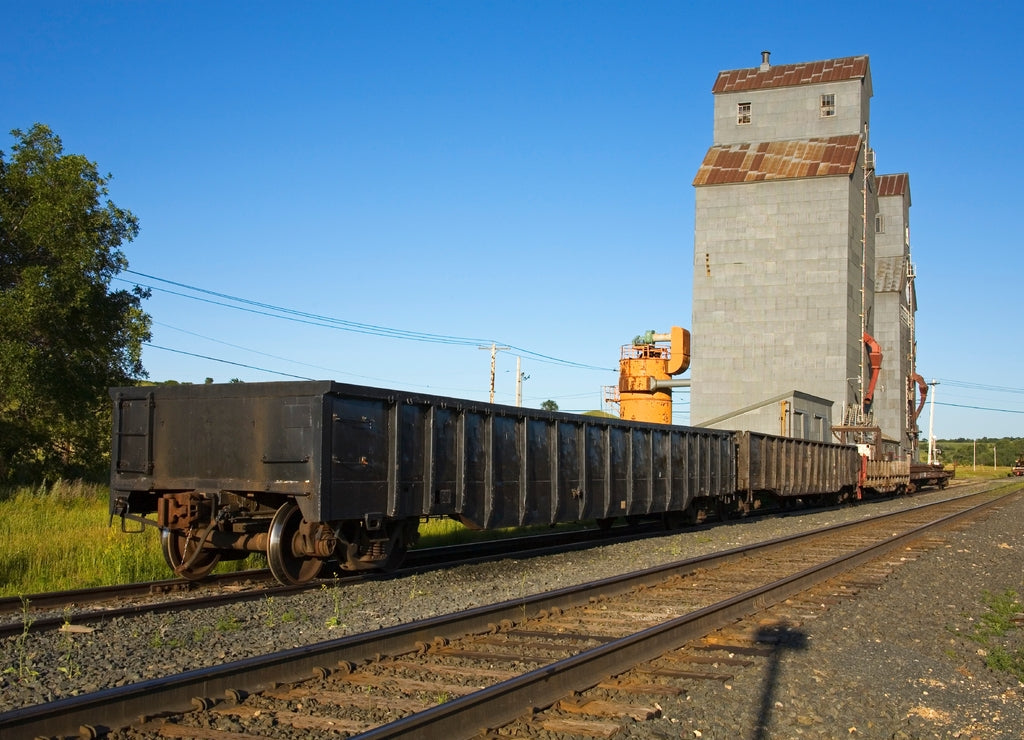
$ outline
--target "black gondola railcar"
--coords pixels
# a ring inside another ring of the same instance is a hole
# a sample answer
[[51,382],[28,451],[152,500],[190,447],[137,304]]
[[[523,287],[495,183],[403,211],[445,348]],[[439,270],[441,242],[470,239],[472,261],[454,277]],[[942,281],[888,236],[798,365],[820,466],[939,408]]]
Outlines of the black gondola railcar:
[[285,583],[302,583],[316,576],[325,560],[334,557],[348,570],[395,565],[415,538],[421,517],[452,517],[473,526],[491,528],[577,520],[683,514],[698,500],[727,501],[736,496],[736,443],[730,431],[659,425],[504,406],[323,381],[111,388],[114,403],[110,515],[160,527],[165,558],[178,575],[201,579],[223,558],[240,558],[252,551],[266,551],[273,576]]

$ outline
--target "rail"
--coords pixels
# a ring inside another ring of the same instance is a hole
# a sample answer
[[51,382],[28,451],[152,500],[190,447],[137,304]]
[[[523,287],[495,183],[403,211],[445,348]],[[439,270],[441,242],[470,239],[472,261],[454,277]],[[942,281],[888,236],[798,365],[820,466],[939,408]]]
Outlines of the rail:
[[[555,614],[643,586],[652,587],[670,578],[739,561],[745,570],[771,553],[814,541],[832,542],[837,535],[880,522],[886,523],[875,543],[829,559],[822,566],[808,568],[681,615],[660,624],[613,640],[495,685],[366,732],[365,737],[406,737],[432,735],[466,736],[472,727],[491,727],[518,714],[527,706],[539,706],[593,683],[595,674],[610,675],[716,626],[796,593],[814,582],[862,563],[927,531],[998,503],[1000,496],[981,494],[899,513],[779,539],[750,548],[742,548],[591,583],[582,588],[560,590],[363,635],[358,635],[220,666],[15,711],[0,715],[0,734],[15,733],[19,736],[74,734],[79,726],[95,725],[98,719],[107,727],[125,726],[157,708],[180,711],[192,706],[194,697],[239,696],[285,681],[308,681],[311,675],[330,675],[334,665],[358,665],[375,655],[417,654],[461,636],[493,632],[522,620],[526,612]],[[899,536],[890,536],[898,518],[917,517]],[[923,514],[944,506],[955,511],[920,521]],[[219,703],[204,699],[204,706]]]

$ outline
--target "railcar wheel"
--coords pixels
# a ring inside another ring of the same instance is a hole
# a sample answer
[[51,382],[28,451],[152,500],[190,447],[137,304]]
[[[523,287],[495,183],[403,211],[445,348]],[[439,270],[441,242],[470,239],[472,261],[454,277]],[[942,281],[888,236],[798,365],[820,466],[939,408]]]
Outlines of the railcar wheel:
[[324,564],[324,559],[304,556],[295,554],[294,542],[299,533],[303,518],[301,511],[293,501],[288,501],[277,510],[270,524],[267,552],[268,564],[272,574],[282,584],[300,584],[308,582],[318,575]]
[[171,568],[177,575],[189,580],[200,580],[209,574],[220,560],[220,553],[215,550],[201,550],[196,555],[196,549],[199,545],[199,540],[193,535],[182,534],[165,529],[161,533],[161,546],[165,560]]

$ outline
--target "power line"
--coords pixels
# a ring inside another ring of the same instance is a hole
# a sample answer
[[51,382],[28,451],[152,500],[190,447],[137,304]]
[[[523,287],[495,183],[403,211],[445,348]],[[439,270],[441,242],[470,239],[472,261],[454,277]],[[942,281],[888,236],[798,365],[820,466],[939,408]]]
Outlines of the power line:
[[[376,383],[397,384],[399,381],[351,372],[304,362],[290,358],[283,357],[240,345],[228,342],[160,322],[152,322],[156,325],[239,350],[297,365],[326,371],[337,379],[338,375],[372,381]],[[162,347],[155,345],[147,345],[171,352],[199,357],[206,357],[174,348]],[[429,384],[415,383],[404,383],[413,387],[426,389],[430,392],[437,393],[437,387]],[[446,392],[456,391],[470,393],[473,389],[445,387]],[[214,361],[230,364],[237,364],[220,358],[210,357]],[[277,373],[277,371],[261,368],[254,368],[268,372]]]
[[968,409],[977,410],[1016,414],[1024,414],[1024,410],[1018,410],[995,408],[978,406],[936,401],[935,404],[941,406],[945,406]]
[[314,380],[314,378],[291,374],[259,367],[252,365],[222,359],[199,354],[148,343],[143,343],[143,346],[198,358],[211,361],[240,367],[292,378],[303,380]]
[[[164,288],[142,284],[141,286],[153,291],[174,295],[188,299],[245,312],[294,322],[322,328],[329,328],[368,334],[374,334],[382,336],[395,336],[384,332],[375,332],[367,330],[360,330],[325,322],[333,321],[326,318],[321,321],[316,321],[308,319],[301,319],[290,316],[235,305]],[[413,337],[395,337],[424,341],[429,341],[424,338],[417,339]],[[468,342],[460,342],[450,341],[442,343],[457,344],[468,344]],[[121,278],[116,278],[122,282],[132,283]]]
[[1001,392],[1019,394],[1024,394],[1024,389],[998,386],[981,384],[969,382],[944,379],[939,379],[940,383],[955,387],[971,390],[981,390],[993,392]]
[[[287,320],[323,328],[329,328],[356,333],[408,340],[444,344],[477,346],[483,343],[498,343],[494,340],[414,331],[363,323],[316,314],[235,296],[154,276],[128,269],[123,271],[129,274],[243,305],[238,305],[148,285],[144,287],[190,299],[256,314]],[[537,361],[577,368],[605,372],[614,369],[576,362],[533,351],[509,344],[510,348]]]
[[351,331],[423,341],[435,341],[445,343],[474,343],[481,340],[409,331],[333,318],[278,306],[214,291],[129,270],[125,272],[199,293],[216,297],[242,304],[269,310],[277,313],[247,309],[241,309],[237,306],[151,286],[147,287],[183,297],[258,314],[281,318],[292,316],[309,319],[298,323],[323,322],[312,325],[345,328]]
[[280,356],[247,347],[211,337],[195,332],[161,322],[154,321],[153,325],[162,327],[221,345],[277,360],[334,373],[339,371],[334,369],[303,362],[290,358]]

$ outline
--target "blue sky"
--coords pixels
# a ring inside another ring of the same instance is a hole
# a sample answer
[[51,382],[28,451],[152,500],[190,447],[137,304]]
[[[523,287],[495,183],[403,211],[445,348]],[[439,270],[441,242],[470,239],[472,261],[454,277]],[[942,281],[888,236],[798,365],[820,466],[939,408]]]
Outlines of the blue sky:
[[[491,342],[513,348],[498,353],[496,401],[514,402],[516,357],[522,357],[524,405],[554,399],[565,411],[599,408],[602,386],[615,384],[619,348],[644,330],[690,325],[694,202],[692,179],[712,138],[712,85],[719,70],[757,66],[763,48],[777,65],[867,53],[873,78],[872,139],[880,171],[911,173],[911,247],[917,268],[919,373],[937,381],[934,428],[937,437],[1024,436],[1024,381],[1021,377],[1019,221],[1023,151],[1014,121],[1022,120],[1021,15],[1012,3],[836,3],[538,2],[0,2],[7,30],[0,52],[0,149],[10,151],[9,130],[45,122],[63,139],[65,151],[84,154],[112,176],[110,198],[140,217],[141,235],[123,248],[135,273],[122,277],[155,288],[146,306],[155,327],[143,361],[153,380],[320,378],[487,400]],[[675,421],[688,424],[688,393],[677,391]]]

